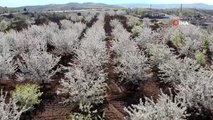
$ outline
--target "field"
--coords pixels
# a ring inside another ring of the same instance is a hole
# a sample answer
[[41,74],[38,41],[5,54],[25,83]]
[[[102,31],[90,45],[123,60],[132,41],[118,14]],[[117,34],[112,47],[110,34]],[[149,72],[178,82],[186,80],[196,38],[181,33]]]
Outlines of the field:
[[166,26],[151,26],[157,22],[147,19],[143,19],[130,15],[123,11],[89,11],[81,13],[66,13],[66,16],[59,13],[52,14],[48,19],[45,15],[29,15],[28,22],[20,17],[13,18],[11,22],[7,22],[12,18],[8,18],[0,22],[0,62],[0,86],[1,90],[0,99],[0,120],[100,120],[104,119],[109,120],[213,120],[213,68],[212,64],[213,50],[213,33],[193,25],[172,26],[168,21]]

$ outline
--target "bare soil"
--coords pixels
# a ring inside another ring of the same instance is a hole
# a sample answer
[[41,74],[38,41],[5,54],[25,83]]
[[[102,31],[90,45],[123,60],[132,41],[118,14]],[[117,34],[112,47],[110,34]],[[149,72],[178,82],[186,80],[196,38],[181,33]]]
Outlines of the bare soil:
[[[110,16],[108,15],[104,17],[105,23],[104,27],[107,37],[105,40],[106,44],[107,51],[110,56],[108,62],[105,66],[105,71],[107,74],[107,85],[108,83],[107,92],[107,96],[106,100],[103,105],[99,105],[95,106],[102,115],[104,111],[106,120],[124,120],[124,117],[128,114],[124,110],[124,108],[129,106],[132,104],[137,104],[139,101],[139,99],[145,100],[144,97],[153,98],[156,102],[162,89],[162,91],[167,94],[171,94],[170,93],[169,89],[171,89],[174,96],[175,94],[175,90],[172,86],[161,83],[158,74],[158,69],[155,67],[152,68],[152,71],[150,71],[151,76],[144,82],[139,85],[135,85],[131,83],[124,83],[120,82],[119,75],[114,71],[115,65],[113,61],[115,57],[114,51],[111,51],[110,48],[112,46],[113,36],[111,35],[112,29],[110,25],[110,21],[114,19],[119,19],[123,25],[126,30],[130,32],[132,28],[126,24],[127,19],[123,16]],[[41,98],[42,102],[38,105],[37,105],[33,111],[23,114],[21,120],[63,120],[67,117],[73,112],[78,111],[77,105],[68,105],[66,106],[60,103],[62,101],[62,96],[56,94],[56,90],[60,87],[59,80],[65,76],[59,73],[54,78],[55,80],[47,84],[41,84],[42,87],[41,90],[44,93]],[[193,114],[189,118],[188,116],[188,120],[213,120],[213,114],[207,110],[203,110],[202,115],[197,115],[198,111],[195,109],[189,109],[188,112]],[[27,81],[22,82],[18,82],[14,80],[0,80],[0,88],[9,91],[14,89],[17,84],[23,84]],[[73,55],[66,56],[62,56],[61,60],[58,65],[70,66],[68,63],[73,62]],[[98,18],[94,18],[89,25],[91,27]],[[169,46],[173,48],[177,51],[174,45],[168,42]],[[50,52],[53,48],[50,48]],[[82,35],[81,39],[84,37]],[[210,52],[206,54],[211,54]]]

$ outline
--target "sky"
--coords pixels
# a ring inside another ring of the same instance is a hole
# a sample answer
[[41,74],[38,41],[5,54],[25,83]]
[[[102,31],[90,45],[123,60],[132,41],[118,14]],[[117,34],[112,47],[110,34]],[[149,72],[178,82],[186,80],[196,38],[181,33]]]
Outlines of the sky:
[[175,0],[177,1],[169,0],[0,0],[0,6],[15,7],[23,6],[34,5],[38,5],[55,4],[62,4],[72,2],[76,2],[80,3],[87,2],[104,3],[109,4],[119,4],[134,3],[138,3],[155,4],[166,4],[179,3],[177,4],[184,3],[203,3],[213,5],[213,0]]

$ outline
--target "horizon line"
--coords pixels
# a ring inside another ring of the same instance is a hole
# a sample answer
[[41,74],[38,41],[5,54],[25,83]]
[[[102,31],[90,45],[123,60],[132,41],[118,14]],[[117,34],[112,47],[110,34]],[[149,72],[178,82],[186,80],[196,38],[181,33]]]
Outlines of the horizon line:
[[4,7],[13,8],[21,7],[34,6],[38,6],[53,5],[62,5],[72,3],[82,4],[89,3],[101,4],[112,5],[129,5],[127,4],[131,5],[133,4],[137,4],[141,5],[139,4],[150,5],[170,5],[174,4],[175,6],[175,4],[186,5],[194,4],[198,4],[211,5],[209,6],[213,5],[213,4],[211,4],[199,2],[195,3],[197,2],[193,3],[122,3],[114,4],[108,3],[94,2],[70,2],[66,3],[56,3],[42,4],[27,5],[19,6],[1,6],[0,4],[0,7]]

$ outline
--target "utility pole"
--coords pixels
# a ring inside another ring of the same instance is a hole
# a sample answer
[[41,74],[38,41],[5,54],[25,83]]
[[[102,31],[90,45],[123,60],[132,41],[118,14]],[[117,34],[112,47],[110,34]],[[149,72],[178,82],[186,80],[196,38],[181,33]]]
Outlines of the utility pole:
[[151,15],[153,15],[152,6],[152,4],[150,4],[150,7]]
[[180,20],[182,17],[183,8],[182,3],[180,8],[179,15]]

